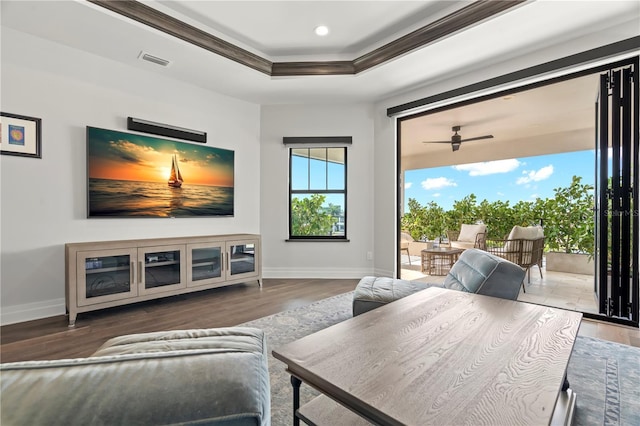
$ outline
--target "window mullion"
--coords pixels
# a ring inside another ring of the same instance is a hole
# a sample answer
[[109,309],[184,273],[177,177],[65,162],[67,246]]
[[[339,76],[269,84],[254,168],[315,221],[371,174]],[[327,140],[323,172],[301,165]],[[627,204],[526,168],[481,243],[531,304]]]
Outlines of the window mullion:
[[329,184],[328,186],[329,176],[329,167],[328,169],[329,163],[329,148],[325,148],[325,189],[328,190],[329,190]]
[[311,179],[311,156],[310,149],[307,149],[307,181],[308,179],[307,185],[307,189],[310,190],[311,188],[311,183],[310,185]]

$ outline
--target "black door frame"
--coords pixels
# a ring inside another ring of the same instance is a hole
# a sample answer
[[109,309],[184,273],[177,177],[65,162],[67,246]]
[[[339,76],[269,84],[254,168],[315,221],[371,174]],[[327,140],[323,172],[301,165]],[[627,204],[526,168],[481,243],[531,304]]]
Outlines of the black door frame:
[[[639,192],[638,183],[640,175],[638,157],[639,143],[638,124],[638,69],[639,61],[637,57],[620,69],[611,69],[600,75],[598,100],[596,104],[596,145],[598,162],[596,172],[598,178],[596,182],[597,211],[596,216],[597,242],[596,253],[597,291],[599,306],[599,312],[614,321],[638,326],[638,279],[639,271],[638,242],[638,231],[640,223],[637,204]],[[611,167],[608,152],[611,147]]]

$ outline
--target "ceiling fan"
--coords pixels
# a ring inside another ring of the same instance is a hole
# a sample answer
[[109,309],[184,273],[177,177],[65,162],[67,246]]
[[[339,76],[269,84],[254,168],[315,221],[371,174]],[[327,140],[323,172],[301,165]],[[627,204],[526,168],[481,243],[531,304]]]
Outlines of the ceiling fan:
[[450,143],[452,147],[452,151],[456,151],[459,150],[461,143],[464,142],[493,138],[493,135],[488,135],[470,138],[462,139],[462,136],[457,133],[461,130],[461,126],[453,126],[451,130],[455,133],[453,134],[450,140],[444,141],[423,141],[423,143]]

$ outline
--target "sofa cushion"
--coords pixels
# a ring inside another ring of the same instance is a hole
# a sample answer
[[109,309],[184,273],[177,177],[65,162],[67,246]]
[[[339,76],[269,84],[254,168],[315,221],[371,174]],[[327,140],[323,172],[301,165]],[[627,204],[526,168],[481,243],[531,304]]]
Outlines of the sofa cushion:
[[450,244],[451,248],[463,249],[464,250],[468,249],[476,247],[475,246],[475,240],[474,242],[470,242],[452,241]]
[[396,279],[385,277],[378,277],[368,276],[361,279],[354,292],[352,309],[354,316],[366,312],[424,289],[432,286],[424,283]]
[[445,278],[442,284],[445,288],[513,300],[517,299],[520,287],[526,272],[519,266],[511,262],[482,250],[470,249],[462,253]]
[[[515,225],[511,230],[507,240],[515,240],[519,239],[534,240],[539,238],[544,237],[543,227],[537,226],[523,227]],[[504,251],[507,252],[519,251],[520,247],[518,242],[511,241],[507,241],[504,247]],[[531,251],[532,244],[530,243],[522,248],[524,252]]]
[[13,425],[63,424],[67,425],[164,424],[270,425],[270,396],[266,341],[263,331],[253,328],[232,327],[219,329],[175,331],[124,336],[110,340],[90,358],[0,364],[1,378],[2,424]]
[[543,227],[537,226],[532,226],[526,227],[518,226],[514,226],[511,231],[507,239],[526,239],[531,240],[539,238],[544,237]]
[[205,351],[209,353],[238,353],[245,352],[261,353],[264,349],[263,334],[260,330],[237,327],[204,329],[165,331],[126,335],[113,338],[104,343],[92,356],[107,356],[135,354],[169,353],[177,351]]
[[482,224],[471,225],[467,224],[461,224],[461,229],[457,241],[466,242],[470,242],[475,243],[477,234],[486,232],[486,225]]

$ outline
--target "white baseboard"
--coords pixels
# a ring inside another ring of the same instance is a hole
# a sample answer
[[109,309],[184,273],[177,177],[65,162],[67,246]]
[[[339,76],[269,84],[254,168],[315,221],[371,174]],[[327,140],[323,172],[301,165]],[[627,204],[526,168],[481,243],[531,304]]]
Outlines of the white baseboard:
[[316,268],[293,268],[289,267],[273,268],[264,268],[263,266],[262,273],[263,278],[277,278],[281,279],[292,278],[319,279],[358,279],[368,275],[373,275],[373,270],[369,269],[341,268],[324,268],[320,269]]
[[324,268],[320,269],[314,268],[293,268],[289,267],[271,268],[263,268],[262,273],[262,278],[285,279],[293,279],[297,278],[312,279],[358,279],[367,276],[374,276],[393,277],[393,272],[381,269],[343,268]]
[[6,325],[28,321],[60,315],[64,315],[66,312],[65,298],[57,299],[12,306],[3,307],[0,317],[0,325]]
[[377,277],[388,277],[392,278],[394,277],[394,273],[393,271],[380,269],[378,268],[379,269],[375,269],[373,274],[370,274]]

